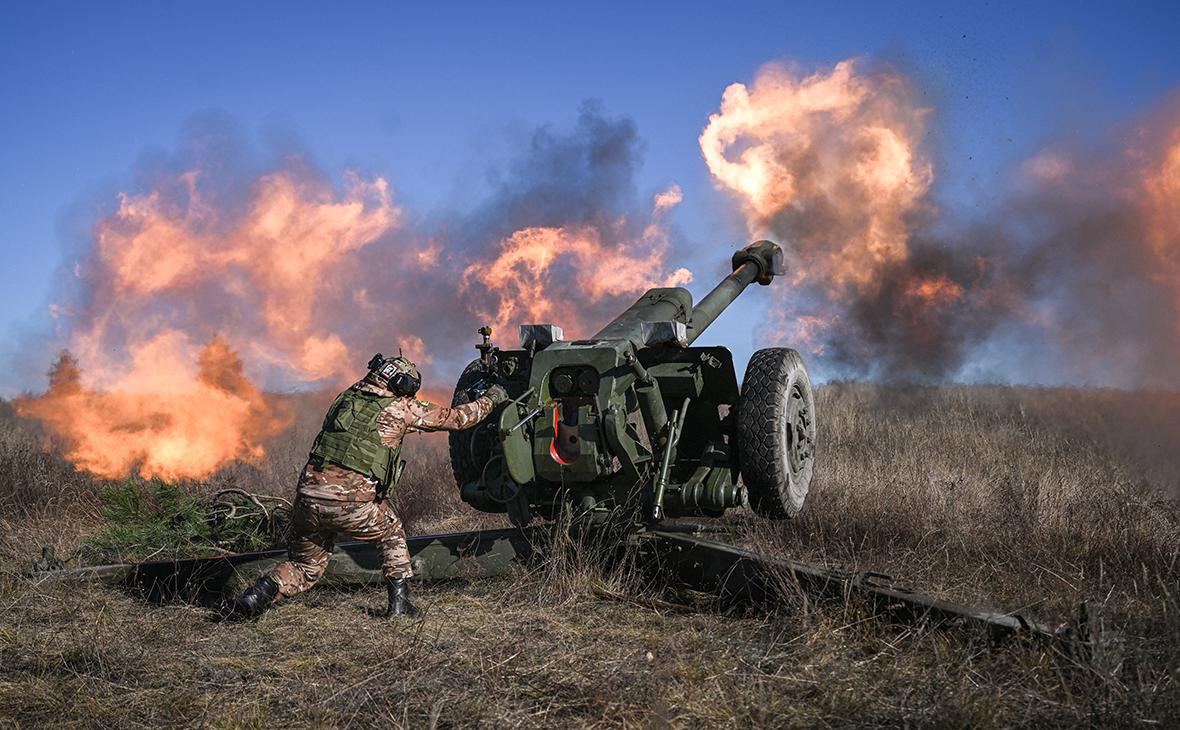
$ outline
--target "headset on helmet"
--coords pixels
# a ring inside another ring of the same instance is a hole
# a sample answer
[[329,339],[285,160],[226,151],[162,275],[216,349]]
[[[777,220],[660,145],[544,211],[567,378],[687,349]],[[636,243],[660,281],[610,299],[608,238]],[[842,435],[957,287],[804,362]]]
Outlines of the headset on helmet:
[[381,353],[376,353],[368,364],[368,369],[392,391],[399,396],[414,396],[421,386],[421,377],[415,365],[402,355],[386,359]]

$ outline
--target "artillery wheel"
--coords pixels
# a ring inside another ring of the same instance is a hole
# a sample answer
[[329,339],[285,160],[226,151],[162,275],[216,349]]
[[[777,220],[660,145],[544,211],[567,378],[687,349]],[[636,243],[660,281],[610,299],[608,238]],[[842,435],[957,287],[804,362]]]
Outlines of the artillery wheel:
[[754,353],[745,373],[738,405],[736,429],[736,444],[742,479],[747,488],[749,504],[760,515],[774,519],[793,518],[803,509],[813,474],[816,437],[815,404],[811,384],[802,359],[796,350],[785,348],[767,348]]
[[[495,437],[490,438],[478,427],[459,431],[450,431],[448,439],[450,460],[454,477],[459,487],[471,482],[479,481],[488,462],[495,456],[497,444]],[[476,359],[467,366],[458,378],[452,398],[452,407],[469,402],[468,389],[486,376],[480,360]]]

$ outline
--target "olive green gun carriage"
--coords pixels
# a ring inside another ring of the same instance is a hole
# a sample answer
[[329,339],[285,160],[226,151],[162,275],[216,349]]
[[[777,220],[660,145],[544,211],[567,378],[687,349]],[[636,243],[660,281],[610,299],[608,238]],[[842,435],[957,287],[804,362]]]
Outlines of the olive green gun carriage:
[[771,241],[758,241],[737,251],[732,258],[733,271],[694,307],[690,293],[684,288],[653,288],[589,339],[564,341],[559,325],[521,325],[521,349],[503,350],[491,345],[486,327],[480,357],[469,365],[458,380],[453,403],[467,402],[471,385],[483,380],[503,384],[512,399],[481,427],[450,435],[450,458],[463,501],[481,511],[506,513],[516,525],[526,525],[535,514],[550,518],[566,506],[591,524],[623,515],[640,525],[683,516],[717,516],[746,502],[759,514],[776,519],[793,517],[803,508],[814,468],[816,433],[815,406],[811,385],[800,354],[788,348],[761,349],[752,356],[739,389],[731,352],[723,346],[695,346],[700,335],[752,282],[766,285],[783,272],[783,251]]

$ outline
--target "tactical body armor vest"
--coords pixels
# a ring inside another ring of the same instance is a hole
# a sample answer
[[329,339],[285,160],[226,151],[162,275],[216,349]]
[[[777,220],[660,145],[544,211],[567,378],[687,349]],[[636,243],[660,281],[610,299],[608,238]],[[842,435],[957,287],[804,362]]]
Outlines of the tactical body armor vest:
[[400,448],[388,448],[380,440],[376,427],[377,417],[395,398],[372,394],[354,387],[343,392],[337,397],[325,418],[322,429],[314,440],[309,459],[338,465],[355,471],[378,481],[380,491],[385,492],[396,485],[400,460]]

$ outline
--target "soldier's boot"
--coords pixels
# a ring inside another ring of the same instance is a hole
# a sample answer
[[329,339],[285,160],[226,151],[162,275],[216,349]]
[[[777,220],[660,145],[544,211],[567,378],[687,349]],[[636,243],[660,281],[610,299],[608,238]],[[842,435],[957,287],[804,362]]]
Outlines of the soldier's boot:
[[390,618],[402,616],[413,618],[419,614],[419,610],[410,602],[410,593],[407,579],[403,578],[387,579],[386,583],[388,595],[388,606],[385,616]]
[[265,575],[260,578],[237,598],[231,607],[230,618],[237,619],[251,619],[260,615],[270,607],[279,591],[279,586],[269,575]]

